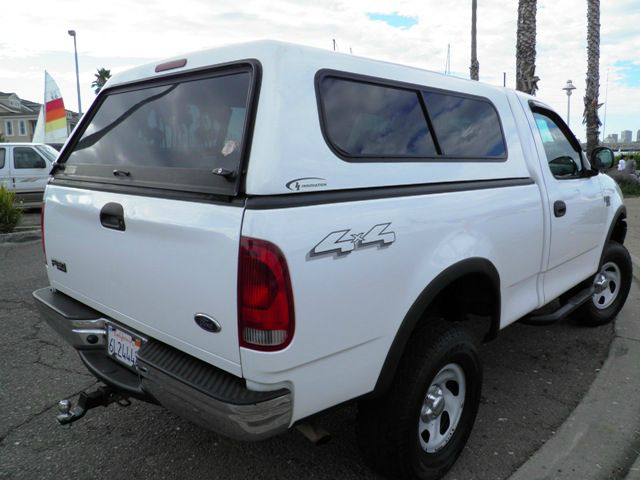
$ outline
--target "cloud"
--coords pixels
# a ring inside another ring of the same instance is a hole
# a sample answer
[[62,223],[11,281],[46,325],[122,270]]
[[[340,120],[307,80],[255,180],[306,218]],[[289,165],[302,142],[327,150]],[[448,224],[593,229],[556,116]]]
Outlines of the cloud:
[[[75,105],[75,79],[72,38],[67,35],[68,28],[77,30],[82,95],[85,106],[94,98],[90,85],[96,68],[103,67],[116,71],[127,66],[230,43],[270,38],[330,49],[334,38],[340,51],[354,54],[443,72],[449,44],[451,48],[451,70],[468,77],[470,53],[471,2],[443,2],[435,0],[325,0],[273,0],[267,4],[261,0],[183,0],[179,2],[164,0],[112,0],[107,3],[67,0],[53,3],[42,0],[26,2],[9,2],[3,9],[3,34],[0,64],[5,74],[0,75],[0,91],[15,91],[22,97],[34,100],[42,95],[42,71],[46,68],[53,73],[69,105]],[[538,0],[537,74],[541,77],[538,96],[564,114],[567,99],[561,88],[570,78],[578,88],[572,97],[572,127],[584,139],[581,123],[586,67],[586,3],[582,0]],[[608,116],[623,118],[634,105],[640,105],[640,89],[632,85],[617,61],[637,63],[640,50],[640,31],[632,26],[640,24],[639,0],[616,0],[615,4],[601,2],[601,102],[603,98],[606,72],[610,72]],[[517,2],[484,0],[478,4],[478,51],[481,81],[501,85],[505,71],[508,86],[514,87]],[[386,16],[416,20],[409,28],[393,28],[387,21],[371,20],[370,13]],[[640,125],[619,125],[612,120],[606,129],[638,129]]]

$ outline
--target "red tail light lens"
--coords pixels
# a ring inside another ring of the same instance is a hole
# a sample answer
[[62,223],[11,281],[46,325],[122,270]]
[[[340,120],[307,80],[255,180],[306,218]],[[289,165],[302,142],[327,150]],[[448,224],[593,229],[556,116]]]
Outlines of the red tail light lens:
[[45,261],[45,266],[47,263],[46,253],[45,242],[44,219],[45,215],[45,205],[46,205],[43,201],[41,208],[41,240],[43,253]]
[[271,351],[283,349],[291,342],[294,332],[294,310],[292,289],[286,259],[278,247],[267,241],[245,237],[241,237],[238,280],[238,310],[240,345],[254,350]]

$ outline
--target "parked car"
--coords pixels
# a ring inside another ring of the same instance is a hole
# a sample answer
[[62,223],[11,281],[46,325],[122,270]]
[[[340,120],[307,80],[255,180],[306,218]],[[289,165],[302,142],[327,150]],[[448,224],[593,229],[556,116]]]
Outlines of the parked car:
[[236,439],[260,440],[281,432],[341,403],[358,401],[357,433],[364,455],[377,470],[393,478],[439,479],[453,464],[469,437],[481,397],[482,367],[476,345],[519,319],[549,322],[575,312],[578,320],[591,326],[610,322],[623,306],[631,284],[631,262],[625,247],[626,213],[619,187],[598,169],[612,166],[613,152],[599,147],[588,160],[562,117],[538,99],[519,92],[398,65],[294,45],[268,41],[215,49],[144,66],[115,75],[104,87],[62,151],[45,194],[43,235],[49,286],[33,293],[45,320],[77,350],[85,366],[106,385],[81,395],[76,406],[64,399],[58,421],[73,423],[93,407],[127,397],[158,403],[204,427]]
[[40,207],[45,187],[49,178],[49,174],[58,154],[56,150],[46,144],[30,143],[0,143],[0,185],[16,193],[16,200],[19,206],[26,208]]

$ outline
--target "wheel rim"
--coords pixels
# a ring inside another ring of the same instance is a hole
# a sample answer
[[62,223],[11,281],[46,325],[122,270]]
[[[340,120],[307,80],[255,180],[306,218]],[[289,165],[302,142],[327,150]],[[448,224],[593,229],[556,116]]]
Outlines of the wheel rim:
[[594,286],[595,292],[592,297],[593,302],[595,307],[600,310],[608,308],[616,299],[620,290],[621,280],[621,273],[619,268],[614,262],[606,262],[601,268],[594,280]]
[[421,447],[426,453],[433,453],[443,448],[450,440],[457,428],[463,411],[466,391],[466,380],[464,372],[458,364],[450,363],[443,367],[435,377],[427,390],[420,412],[418,431],[418,436]]

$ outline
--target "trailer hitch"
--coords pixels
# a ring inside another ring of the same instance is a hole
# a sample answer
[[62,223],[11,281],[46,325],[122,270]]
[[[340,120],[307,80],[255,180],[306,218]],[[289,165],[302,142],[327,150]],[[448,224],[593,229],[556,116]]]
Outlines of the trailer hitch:
[[60,400],[58,404],[59,413],[56,417],[57,421],[62,425],[70,424],[82,418],[88,410],[101,406],[106,407],[112,403],[117,403],[121,406],[125,407],[131,405],[130,400],[124,395],[112,387],[106,386],[100,386],[95,390],[91,392],[84,392],[80,393],[77,404],[75,408],[69,399]]

